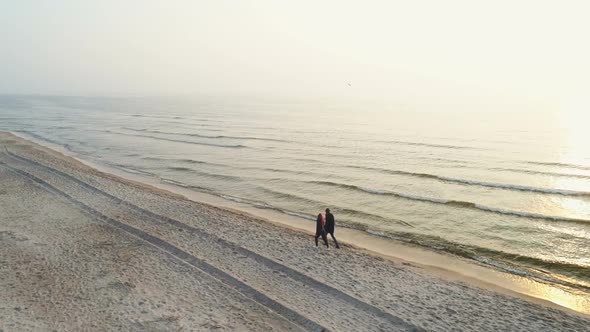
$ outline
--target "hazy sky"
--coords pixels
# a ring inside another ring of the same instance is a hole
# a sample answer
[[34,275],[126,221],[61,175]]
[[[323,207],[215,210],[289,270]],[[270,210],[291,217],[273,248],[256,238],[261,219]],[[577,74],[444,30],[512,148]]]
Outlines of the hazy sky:
[[502,99],[579,105],[590,89],[590,1],[475,1],[218,1],[166,1],[0,0],[0,93],[42,93],[80,95],[156,95],[199,94],[317,96],[436,100],[475,100]]

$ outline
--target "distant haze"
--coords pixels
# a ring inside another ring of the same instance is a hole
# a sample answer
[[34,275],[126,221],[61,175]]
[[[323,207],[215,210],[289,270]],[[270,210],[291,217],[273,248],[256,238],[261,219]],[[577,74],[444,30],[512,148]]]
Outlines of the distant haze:
[[230,1],[48,1],[0,1],[0,93],[64,94],[69,95],[189,95],[198,94],[264,96],[326,97],[433,102],[457,104],[468,103],[485,104],[489,102],[583,108],[590,105],[585,97],[590,89],[590,45],[588,41],[590,4],[586,1]]

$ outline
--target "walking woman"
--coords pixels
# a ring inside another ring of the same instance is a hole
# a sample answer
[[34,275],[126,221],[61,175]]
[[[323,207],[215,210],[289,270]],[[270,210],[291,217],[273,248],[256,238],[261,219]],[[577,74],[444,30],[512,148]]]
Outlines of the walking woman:
[[325,223],[323,215],[320,212],[317,217],[316,224],[316,229],[315,240],[316,248],[318,245],[318,238],[321,236],[327,248],[328,246],[329,248],[328,244],[327,237],[325,229]]

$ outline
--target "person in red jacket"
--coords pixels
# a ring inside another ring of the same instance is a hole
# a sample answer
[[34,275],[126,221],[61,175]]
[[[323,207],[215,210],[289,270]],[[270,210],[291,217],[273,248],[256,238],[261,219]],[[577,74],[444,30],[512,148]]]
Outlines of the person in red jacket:
[[315,240],[316,248],[318,245],[318,238],[321,236],[327,248],[328,247],[329,247],[326,233],[325,228],[325,223],[323,215],[319,213],[316,220],[316,229]]

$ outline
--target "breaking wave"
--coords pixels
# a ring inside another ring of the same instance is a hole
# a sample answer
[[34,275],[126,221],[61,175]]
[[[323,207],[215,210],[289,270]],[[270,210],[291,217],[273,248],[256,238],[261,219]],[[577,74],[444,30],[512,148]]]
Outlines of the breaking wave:
[[487,206],[467,201],[440,199],[402,193],[390,191],[368,188],[354,185],[338,183],[329,181],[309,181],[306,183],[335,187],[367,193],[375,195],[389,196],[416,201],[458,207],[505,215],[535,219],[554,221],[574,222],[579,223],[590,223],[590,220],[546,215],[527,212],[517,211]]

